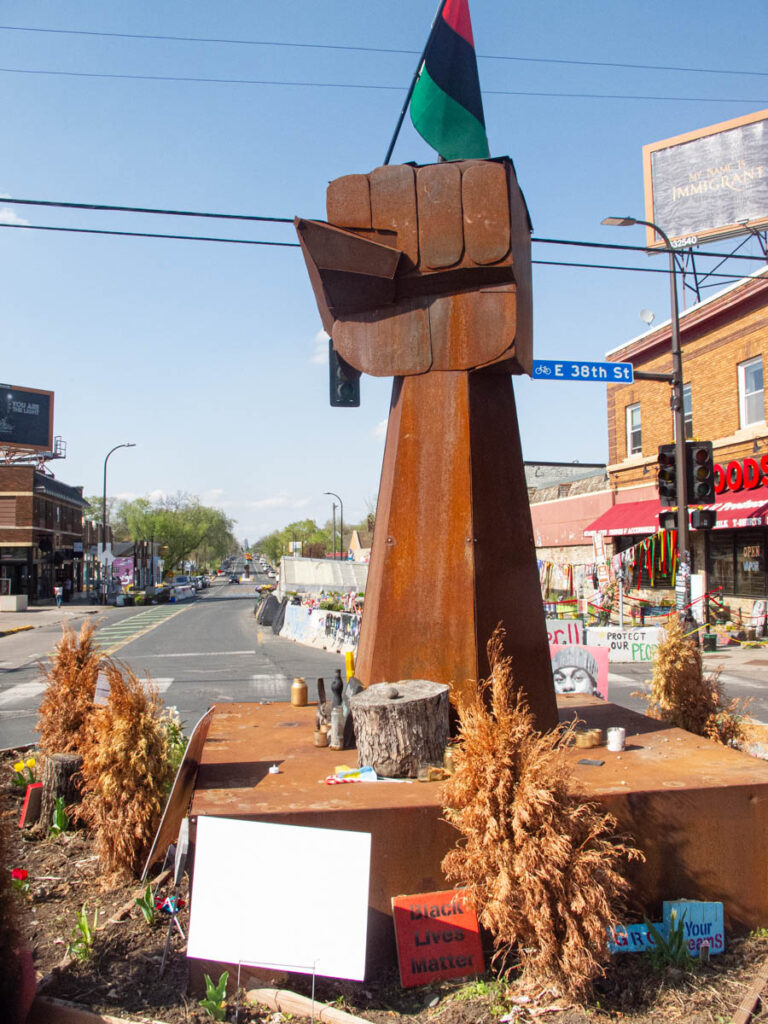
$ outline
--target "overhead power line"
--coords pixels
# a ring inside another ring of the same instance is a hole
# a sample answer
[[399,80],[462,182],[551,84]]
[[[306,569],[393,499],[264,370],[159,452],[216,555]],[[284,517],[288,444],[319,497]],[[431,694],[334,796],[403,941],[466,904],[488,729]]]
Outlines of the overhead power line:
[[[206,236],[195,236],[148,232],[136,232],[100,229],[94,229],[41,225],[0,223],[0,228],[5,228],[81,234],[101,235],[125,237],[150,238],[263,246],[300,248],[299,243]],[[538,265],[557,266],[588,269],[596,269],[626,271],[644,273],[657,273],[669,275],[668,267],[633,267],[617,265],[541,260],[533,259],[531,264]],[[740,280],[743,275],[738,275],[712,272],[706,276],[734,281]],[[600,243],[562,242],[557,244],[590,245],[602,248]],[[617,248],[613,244],[605,248]],[[553,240],[537,239],[541,242]],[[633,249],[638,247],[625,247]]]
[[[0,25],[0,30],[8,31],[156,41],[172,41],[217,44],[312,49],[409,55],[418,55],[421,51],[401,48],[357,46],[340,44],[308,43],[285,41],[186,36],[162,34],[132,33],[22,26]],[[626,63],[560,58],[550,58],[478,53],[478,58],[491,60],[629,69],[634,70],[653,70],[694,73],[767,77],[768,72],[739,69],[725,69]]]
[[300,248],[299,243],[261,240],[228,238],[212,236],[193,236],[173,234],[111,230],[25,224],[12,224],[0,223],[0,228],[10,228],[68,233],[120,236],[129,237],[168,239],[265,246],[282,247],[293,247]]
[[[126,80],[259,86],[319,88],[390,91],[404,92],[408,86],[334,82],[312,82],[304,81],[206,77],[71,71],[52,69],[34,69],[1,67],[0,73],[112,80]],[[503,90],[483,89],[484,95],[516,96],[520,97],[652,101],[719,103],[762,105],[768,101],[764,98],[680,96],[588,93],[558,91]]]
[[[169,216],[293,224],[295,218],[261,215],[251,215],[224,213],[209,211],[193,211],[162,208],[151,208],[109,204],[83,203],[64,201],[36,200],[25,198],[0,197],[0,207],[4,205],[22,205],[55,208],[88,210],[100,212],[119,212]],[[532,243],[606,249],[633,252],[650,252],[647,246],[627,244],[560,239],[554,239],[531,236]],[[765,257],[734,253],[697,252],[697,257],[725,259],[733,258],[762,263],[766,262]],[[155,235],[146,232],[146,237],[190,238],[196,240],[209,240],[198,236],[164,235]],[[654,252],[667,250],[651,250]]]
[[15,198],[10,199],[0,198],[0,204],[13,204],[101,211],[108,211],[202,218],[283,223],[293,223],[293,218],[255,215],[231,214],[210,212],[188,211],[153,208],[134,207],[102,204],[49,201]]

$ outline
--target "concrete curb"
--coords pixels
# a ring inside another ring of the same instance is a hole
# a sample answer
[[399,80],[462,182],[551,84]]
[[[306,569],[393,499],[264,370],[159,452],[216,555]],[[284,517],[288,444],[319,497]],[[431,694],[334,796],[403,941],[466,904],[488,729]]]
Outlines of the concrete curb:
[[31,630],[37,627],[33,625],[29,624],[16,627],[6,630],[0,630],[0,637],[5,636],[12,635],[19,632]]

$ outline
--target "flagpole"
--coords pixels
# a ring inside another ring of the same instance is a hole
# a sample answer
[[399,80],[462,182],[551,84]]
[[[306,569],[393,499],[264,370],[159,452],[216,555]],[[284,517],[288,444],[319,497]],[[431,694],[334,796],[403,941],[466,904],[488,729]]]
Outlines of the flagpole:
[[418,80],[430,44],[440,17],[448,0],[440,0],[437,12],[433,20],[430,32],[408,90],[397,124],[384,160],[383,165],[388,165],[395,145],[416,84]]

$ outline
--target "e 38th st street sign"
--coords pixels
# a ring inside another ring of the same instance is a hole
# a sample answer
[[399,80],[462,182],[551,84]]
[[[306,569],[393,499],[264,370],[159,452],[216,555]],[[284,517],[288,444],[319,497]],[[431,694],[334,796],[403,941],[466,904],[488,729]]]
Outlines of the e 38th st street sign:
[[532,379],[613,383],[632,383],[634,378],[632,363],[620,362],[610,362],[539,360],[533,360]]

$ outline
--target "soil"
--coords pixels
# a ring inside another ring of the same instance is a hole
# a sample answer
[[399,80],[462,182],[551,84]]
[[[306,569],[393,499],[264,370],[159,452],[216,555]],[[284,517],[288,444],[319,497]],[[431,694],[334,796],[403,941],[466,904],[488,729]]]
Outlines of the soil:
[[[134,899],[143,893],[139,882],[110,884],[103,878],[90,834],[84,830],[66,831],[51,839],[40,826],[22,830],[17,827],[23,794],[11,785],[11,764],[20,758],[15,751],[0,756],[0,824],[2,828],[6,879],[14,867],[28,871],[29,891],[12,893],[20,931],[32,952],[42,994],[130,1020],[150,1019],[171,1024],[197,1024],[211,1019],[198,1003],[201,993],[188,993],[184,938],[173,926],[165,970],[160,972],[170,917],[161,912],[157,925],[148,925]],[[727,1024],[768,955],[768,932],[728,939],[726,952],[691,970],[670,967],[655,972],[644,955],[628,954],[614,957],[589,1004],[576,1006],[549,996],[527,1001],[490,973],[482,979],[447,982],[404,990],[393,973],[359,984],[329,979],[318,979],[314,997],[377,1024],[481,1024],[500,1020],[524,1024],[543,1018],[553,1024],[598,1024],[616,1020],[631,1024],[656,1024],[660,1021],[688,1024]],[[234,994],[234,979],[230,978],[226,1020],[279,1024],[289,1016],[246,1004]],[[98,923],[90,957],[80,961],[67,952],[76,920],[84,905],[90,922],[98,908]],[[312,983],[306,976],[290,975],[280,987],[310,996]],[[179,925],[186,935],[188,920],[187,877],[180,891]],[[156,896],[171,896],[171,878],[158,887]],[[768,1021],[768,1011],[759,1006],[753,1021]]]

